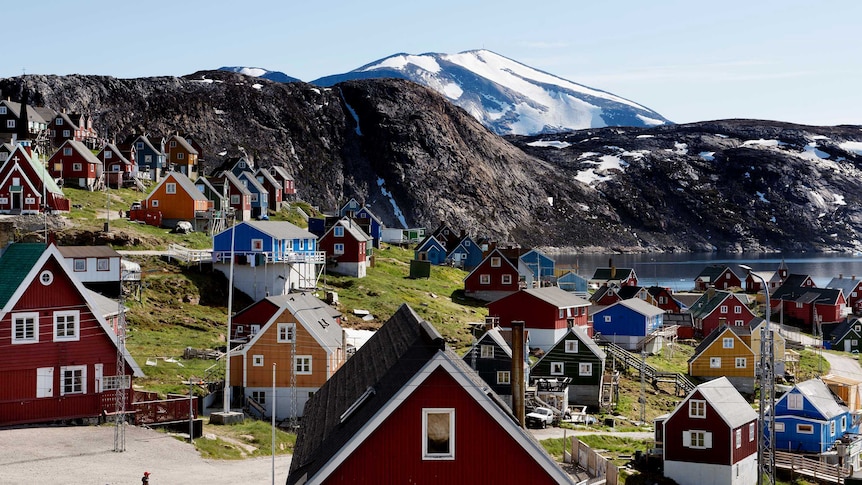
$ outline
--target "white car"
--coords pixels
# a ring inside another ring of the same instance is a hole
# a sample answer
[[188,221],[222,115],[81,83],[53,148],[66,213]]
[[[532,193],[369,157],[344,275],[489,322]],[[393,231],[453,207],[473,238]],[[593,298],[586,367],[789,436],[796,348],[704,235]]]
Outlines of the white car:
[[537,407],[525,416],[525,422],[528,427],[536,427],[545,428],[548,424],[552,425],[555,419],[554,413],[551,409],[544,407]]

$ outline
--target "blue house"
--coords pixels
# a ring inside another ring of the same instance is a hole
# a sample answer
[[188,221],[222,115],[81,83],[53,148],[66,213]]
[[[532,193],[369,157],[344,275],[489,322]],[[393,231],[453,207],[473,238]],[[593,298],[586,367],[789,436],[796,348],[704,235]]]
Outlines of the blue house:
[[796,452],[823,453],[832,449],[837,441],[848,433],[855,434],[859,432],[859,423],[853,421],[853,416],[848,407],[840,403],[839,399],[820,378],[814,378],[797,384],[783,395],[775,404],[775,449]]
[[469,236],[465,236],[453,250],[447,255],[447,259],[453,266],[461,268],[467,271],[471,271],[483,261],[483,249]]
[[236,176],[251,194],[251,216],[254,218],[267,218],[269,205],[268,190],[260,183],[252,172],[245,171]]
[[569,271],[557,278],[557,286],[566,291],[574,293],[579,296],[586,297],[588,293],[588,283],[587,279],[572,271]]
[[[244,292],[255,301],[272,295],[284,294],[297,289],[312,288],[316,286],[318,273],[325,261],[325,254],[317,248],[317,236],[288,222],[278,221],[245,221],[214,235],[213,260],[213,268],[229,276],[232,264],[234,277],[234,287]],[[235,242],[231,251],[231,240]]]
[[431,264],[438,265],[445,263],[447,252],[445,245],[439,241],[436,237],[432,235],[425,238],[415,249],[415,259],[421,261],[430,261]]
[[166,167],[166,157],[164,151],[163,141],[156,146],[145,136],[141,135],[132,143],[132,152],[139,176],[143,176],[152,180],[157,181],[161,179],[162,174]]
[[[664,310],[637,298],[620,301],[598,311],[593,314],[593,321],[594,333],[601,333],[601,338],[615,343],[629,350],[640,350],[646,337],[662,327]],[[655,346],[646,350],[654,352],[661,348],[661,338],[653,340]]]
[[363,207],[355,198],[351,198],[349,201],[342,206],[338,213],[340,217],[354,217],[359,210]]
[[[485,332],[462,358],[488,385],[495,392],[506,400],[508,404],[512,405],[511,399],[513,394],[511,377],[512,365],[512,350],[506,337],[511,338],[511,330],[504,331],[497,327],[493,327]],[[523,365],[525,382],[529,382],[529,366],[528,355],[525,351]]]
[[373,238],[373,246],[379,249],[382,237],[383,230],[385,226],[379,217],[376,216],[366,205],[357,210],[354,216],[362,226],[368,228],[368,234]]
[[546,282],[552,279],[555,274],[555,261],[546,255],[535,249],[531,249],[519,257],[518,264],[519,273],[524,276],[528,288],[534,287],[534,281]]

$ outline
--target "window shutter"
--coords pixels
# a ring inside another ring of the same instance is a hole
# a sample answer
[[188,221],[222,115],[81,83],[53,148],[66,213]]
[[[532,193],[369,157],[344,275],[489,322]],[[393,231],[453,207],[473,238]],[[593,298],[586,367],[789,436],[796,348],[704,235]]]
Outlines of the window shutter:
[[712,448],[712,434],[711,432],[707,432],[705,433],[704,442],[704,447],[707,448]]
[[37,388],[36,397],[53,397],[53,388],[54,368],[46,367],[48,368],[37,368]]
[[683,431],[683,446],[686,447],[690,447],[691,445],[691,440],[690,431]]

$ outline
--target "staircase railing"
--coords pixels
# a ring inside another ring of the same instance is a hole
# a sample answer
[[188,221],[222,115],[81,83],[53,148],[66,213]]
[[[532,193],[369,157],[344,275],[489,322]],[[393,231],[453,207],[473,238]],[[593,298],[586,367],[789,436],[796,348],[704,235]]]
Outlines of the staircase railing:
[[676,388],[678,393],[681,391],[686,394],[693,390],[695,386],[686,376],[680,373],[668,372],[663,372],[659,371],[645,362],[641,357],[626,350],[618,345],[608,341],[600,340],[598,342],[609,356],[622,365],[627,368],[632,368],[643,374],[645,379],[649,380],[654,386],[661,382],[673,382]]

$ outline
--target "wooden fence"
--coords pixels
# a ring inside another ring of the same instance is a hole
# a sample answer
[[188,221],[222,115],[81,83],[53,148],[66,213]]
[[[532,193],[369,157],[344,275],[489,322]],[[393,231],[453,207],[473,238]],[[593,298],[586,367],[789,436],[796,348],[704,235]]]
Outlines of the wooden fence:
[[575,463],[591,477],[591,483],[602,483],[592,481],[597,478],[603,478],[606,485],[618,485],[619,475],[618,467],[612,463],[607,459],[573,436],[570,438],[571,454],[571,462]]

